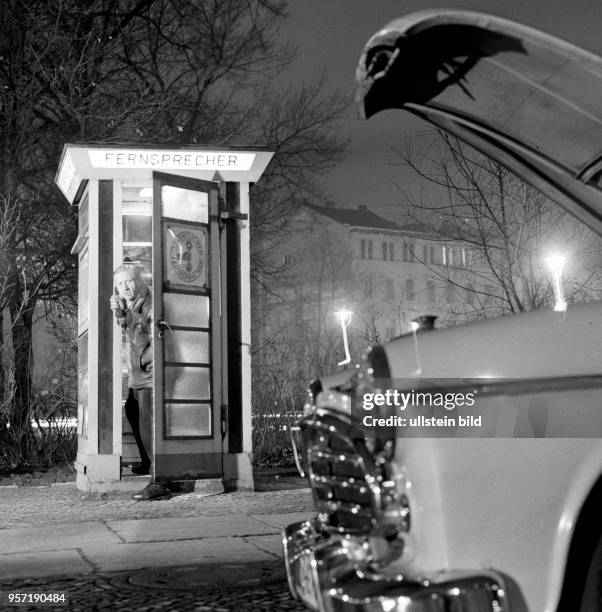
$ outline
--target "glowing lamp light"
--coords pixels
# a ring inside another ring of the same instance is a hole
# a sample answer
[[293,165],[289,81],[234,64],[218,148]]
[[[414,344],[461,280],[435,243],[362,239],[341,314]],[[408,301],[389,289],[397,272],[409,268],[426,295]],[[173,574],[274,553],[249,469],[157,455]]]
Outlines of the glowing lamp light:
[[556,254],[546,258],[545,261],[550,271],[552,278],[552,283],[555,302],[553,310],[556,312],[565,312],[567,309],[567,303],[564,298],[562,284],[562,277],[563,271],[566,261],[566,257]]
[[349,350],[347,333],[347,329],[351,321],[352,316],[353,312],[349,310],[343,309],[337,311],[334,313],[341,327],[343,335],[344,346],[345,354],[345,359],[337,365],[345,365],[351,362],[351,358]]

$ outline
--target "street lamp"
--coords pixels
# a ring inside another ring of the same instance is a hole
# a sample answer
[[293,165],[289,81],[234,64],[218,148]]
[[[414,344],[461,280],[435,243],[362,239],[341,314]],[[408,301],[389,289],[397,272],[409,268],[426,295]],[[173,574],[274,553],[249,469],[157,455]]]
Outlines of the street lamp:
[[563,271],[566,261],[566,257],[556,254],[546,258],[545,261],[550,271],[552,278],[552,282],[555,302],[553,310],[557,312],[565,312],[567,308],[567,303],[564,299],[562,285],[562,277]]
[[342,329],[344,343],[345,355],[345,359],[337,365],[345,365],[351,362],[351,358],[349,350],[347,332],[347,327],[349,326],[353,312],[349,310],[343,309],[337,311],[334,313]]

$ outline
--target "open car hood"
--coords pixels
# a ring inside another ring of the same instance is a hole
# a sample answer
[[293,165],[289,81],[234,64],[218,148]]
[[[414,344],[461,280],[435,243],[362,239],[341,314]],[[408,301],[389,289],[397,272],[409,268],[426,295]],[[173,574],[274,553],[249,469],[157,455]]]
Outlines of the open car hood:
[[356,99],[361,117],[367,118],[384,109],[400,108],[415,114],[464,141],[502,164],[562,206],[597,232],[602,235],[602,58],[551,36],[507,20],[483,14],[463,11],[434,10],[417,12],[392,22],[373,36],[365,46],[356,72],[357,88]]

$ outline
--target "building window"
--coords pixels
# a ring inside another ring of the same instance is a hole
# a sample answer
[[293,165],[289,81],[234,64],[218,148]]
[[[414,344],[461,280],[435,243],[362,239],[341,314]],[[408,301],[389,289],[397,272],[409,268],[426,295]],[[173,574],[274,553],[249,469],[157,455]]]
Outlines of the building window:
[[452,267],[461,267],[466,265],[466,253],[464,248],[457,246],[447,246],[442,249],[443,260],[443,264]]
[[383,260],[387,261],[394,261],[394,242],[382,242],[382,250]]
[[438,263],[436,257],[435,246],[430,244],[429,249],[429,260],[431,264],[435,264]]
[[468,282],[466,288],[466,301],[468,305],[474,305],[475,301],[475,297],[474,286],[472,283]]
[[372,298],[373,296],[373,277],[369,277],[364,279],[364,296],[367,298]]
[[286,255],[284,255],[284,265],[288,266],[292,264],[292,256],[288,254]]
[[393,279],[389,278],[385,279],[385,287],[386,299],[393,300],[395,296],[394,293],[394,283]]
[[414,251],[414,242],[404,242],[403,249],[403,262],[415,262]]
[[382,243],[382,257],[384,261],[395,261],[394,252],[394,243],[386,241]]
[[446,289],[446,303],[451,304],[455,303],[456,298],[455,289],[452,283],[448,282]]
[[475,259],[475,254],[472,248],[466,248],[465,250],[464,248],[465,266],[468,267],[472,267],[474,263]]
[[495,292],[495,288],[493,285],[487,284],[485,287],[485,300],[489,302],[490,302],[496,298]]
[[388,327],[386,329],[386,339],[390,339],[396,336],[395,322],[393,320]]
[[421,263],[427,264],[432,263],[429,258],[429,248],[427,244],[423,245],[423,262]]
[[435,303],[436,301],[435,283],[431,280],[427,280],[426,284],[426,288],[427,298],[428,302]]
[[360,244],[360,255],[362,259],[373,259],[373,244],[371,240],[361,239]]
[[406,294],[406,299],[409,301],[413,301],[415,298],[415,284],[414,279],[407,279],[405,284]]

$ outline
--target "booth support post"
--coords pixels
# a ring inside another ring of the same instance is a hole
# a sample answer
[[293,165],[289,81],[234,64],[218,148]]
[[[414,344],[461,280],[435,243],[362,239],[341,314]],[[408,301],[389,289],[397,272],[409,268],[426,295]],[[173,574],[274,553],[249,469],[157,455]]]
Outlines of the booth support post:
[[89,392],[86,429],[79,438],[76,465],[76,481],[78,489],[85,491],[99,491],[120,479],[120,455],[115,452],[113,406],[113,340],[114,326],[108,302],[112,289],[113,211],[113,180],[91,180],[89,187],[89,279],[89,317],[87,351],[87,361]]
[[234,218],[228,220],[225,230],[225,237],[227,246],[226,269],[226,299],[225,310],[227,314],[226,338],[227,354],[226,362],[227,382],[225,397],[227,402],[226,431],[227,446],[224,450],[224,486],[226,490],[252,490],[254,486],[252,464],[251,382],[251,318],[250,265],[249,190],[249,182],[235,183],[225,183],[222,193],[227,213],[235,213]]

